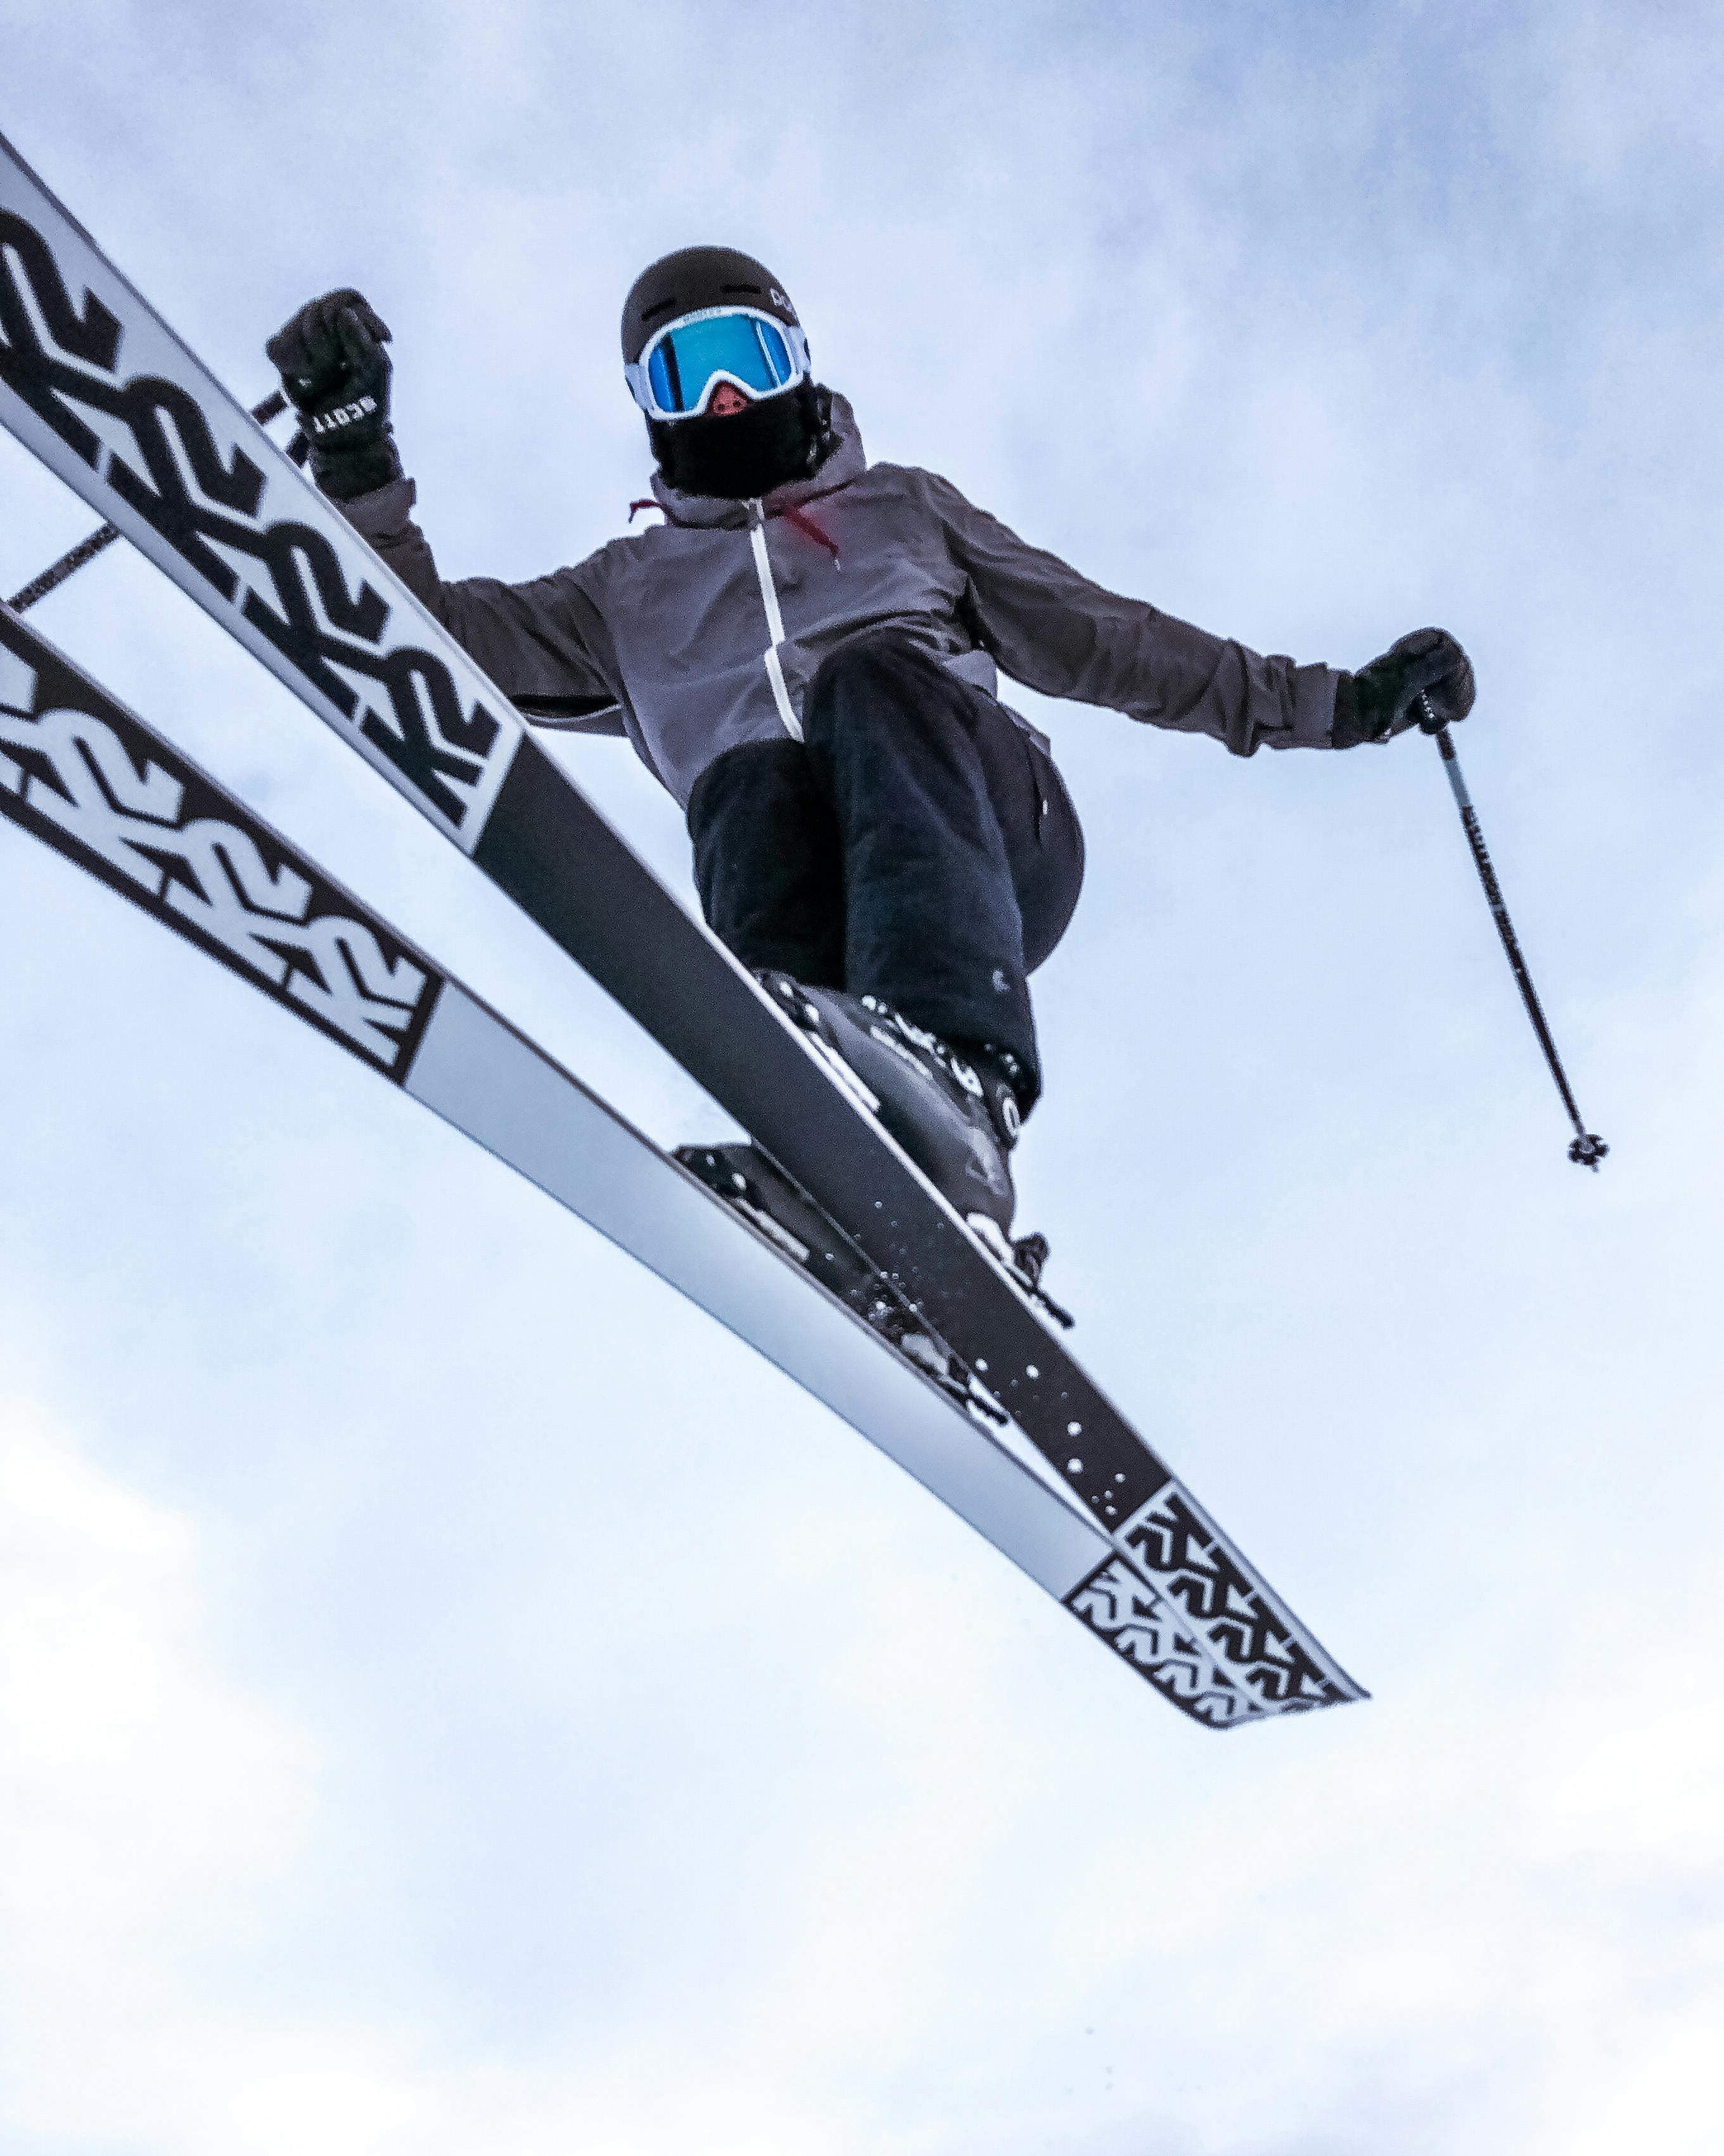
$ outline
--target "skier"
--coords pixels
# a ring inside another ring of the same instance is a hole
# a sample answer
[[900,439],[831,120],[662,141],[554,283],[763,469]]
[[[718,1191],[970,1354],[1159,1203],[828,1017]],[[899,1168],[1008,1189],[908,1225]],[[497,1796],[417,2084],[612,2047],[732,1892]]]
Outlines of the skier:
[[1169,728],[1211,734],[1240,757],[1262,746],[1342,748],[1465,717],[1475,694],[1467,655],[1445,631],[1418,630],[1354,673],[1260,654],[1102,588],[1023,541],[931,471],[867,462],[849,402],[813,379],[806,336],[782,287],[757,260],[728,249],[697,246],[664,257],[638,279],[623,308],[623,362],[656,461],[650,503],[664,520],[531,583],[443,579],[411,512],[417,495],[393,445],[387,326],[357,290],[336,290],[304,306],[266,346],[298,414],[314,478],[386,561],[530,719],[581,731],[623,734],[685,810],[705,918],[718,937],[877,1098],[880,1119],[947,1199],[999,1247],[1014,1207],[1008,1156],[1042,1084],[1027,978],[1054,950],[1073,915],[1083,871],[1082,833],[1044,737],[998,699],[998,676]]

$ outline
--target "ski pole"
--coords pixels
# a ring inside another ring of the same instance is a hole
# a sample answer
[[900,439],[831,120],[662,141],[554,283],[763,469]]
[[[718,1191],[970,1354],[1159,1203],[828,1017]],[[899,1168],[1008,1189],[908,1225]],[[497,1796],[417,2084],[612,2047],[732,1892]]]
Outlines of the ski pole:
[[[115,525],[105,522],[21,588],[6,603],[15,614],[27,611],[110,546],[121,536]],[[287,407],[285,395],[277,389],[252,409],[251,417],[261,424],[267,424]]]
[[1448,725],[1438,724],[1428,696],[1421,691],[1417,699],[1429,732],[1433,732],[1472,853],[1475,863],[1511,968],[1552,1075],[1576,1134],[1568,1151],[1569,1161],[1596,1171],[1610,1148],[1602,1138],[1586,1129],[1521,949],[1461,770]]

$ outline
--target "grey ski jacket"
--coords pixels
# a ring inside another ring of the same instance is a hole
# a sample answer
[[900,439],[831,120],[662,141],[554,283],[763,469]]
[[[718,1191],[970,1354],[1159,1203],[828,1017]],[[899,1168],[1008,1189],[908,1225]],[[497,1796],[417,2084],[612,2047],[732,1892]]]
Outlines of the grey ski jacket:
[[986,694],[996,694],[999,673],[1047,696],[1102,706],[1157,726],[1213,736],[1241,757],[1270,747],[1328,747],[1337,673],[1260,654],[1091,583],[1054,556],[1030,547],[932,472],[867,461],[848,402],[834,396],[832,418],[840,442],[815,475],[747,504],[681,495],[654,480],[666,521],[603,546],[581,562],[520,585],[480,577],[445,583],[411,513],[416,489],[405,477],[343,506],[351,521],[521,710],[543,724],[622,734],[684,807],[704,769],[731,747],[800,733],[801,696],[823,659],[843,644],[885,629],[911,636]]

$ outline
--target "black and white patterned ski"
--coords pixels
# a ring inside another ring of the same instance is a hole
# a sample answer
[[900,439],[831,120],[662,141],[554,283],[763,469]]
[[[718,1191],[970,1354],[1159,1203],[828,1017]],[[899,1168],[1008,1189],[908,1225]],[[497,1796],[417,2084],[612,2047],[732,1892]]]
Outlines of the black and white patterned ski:
[[1073,1606],[1109,1636],[1130,1637],[1138,1586],[1154,1588],[1213,1656],[1226,1682],[1188,1709],[1215,1725],[1358,1699],[1362,1691],[1291,1614],[1080,1368],[1024,1294],[721,947],[688,916],[533,740],[506,700],[169,330],[4,142],[0,141],[0,420],[357,750],[644,1026],[849,1236],[941,1337],[952,1342],[1101,1529],[1131,1553]]

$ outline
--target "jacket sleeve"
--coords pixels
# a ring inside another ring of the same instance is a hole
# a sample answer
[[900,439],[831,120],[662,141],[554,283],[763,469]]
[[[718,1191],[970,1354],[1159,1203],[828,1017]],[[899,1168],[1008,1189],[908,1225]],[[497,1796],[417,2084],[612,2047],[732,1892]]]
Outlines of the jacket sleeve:
[[621,735],[625,732],[614,660],[601,617],[576,569],[562,569],[521,585],[482,578],[444,582],[440,578],[430,546],[410,514],[417,493],[412,479],[398,478],[376,491],[337,505],[382,558],[527,717],[541,724],[567,731]]
[[1109,707],[1160,727],[1213,735],[1236,755],[1250,756],[1259,746],[1328,747],[1339,673],[1322,665],[1297,665],[1288,657],[1264,655],[1091,583],[1058,557],[1029,546],[1001,522],[969,503],[949,482],[929,474],[936,509],[944,522],[953,560],[966,578],[972,626],[1002,672],[1039,693]]

